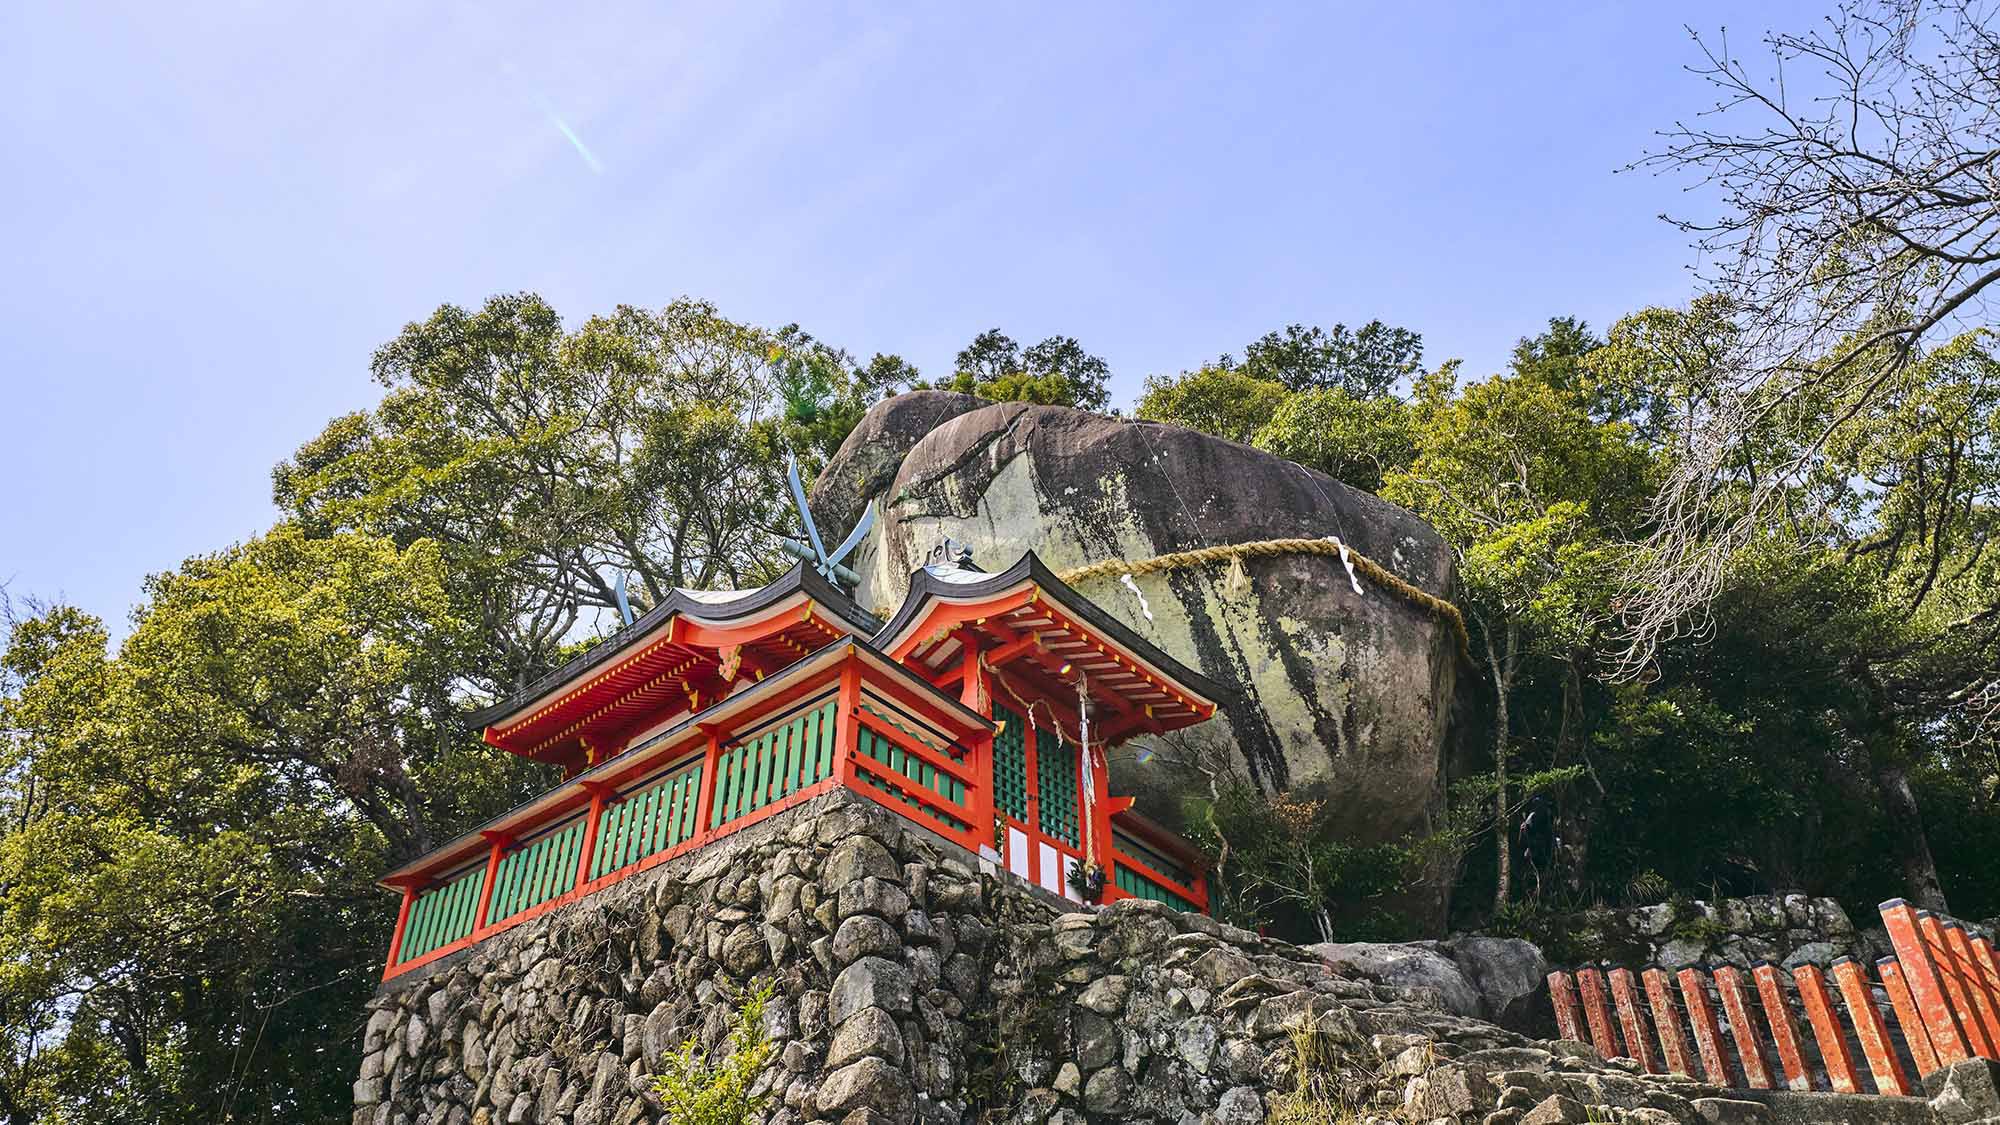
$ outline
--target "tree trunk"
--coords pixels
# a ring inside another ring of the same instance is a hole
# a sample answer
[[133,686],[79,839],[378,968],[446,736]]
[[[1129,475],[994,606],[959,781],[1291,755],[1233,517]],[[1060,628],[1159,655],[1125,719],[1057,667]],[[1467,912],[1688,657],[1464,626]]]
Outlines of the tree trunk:
[[1496,914],[1509,901],[1511,889],[1511,818],[1508,808],[1507,786],[1508,782],[1507,763],[1509,744],[1509,709],[1516,644],[1516,631],[1511,621],[1505,628],[1504,653],[1495,653],[1490,631],[1485,631],[1485,644],[1494,681],[1496,703],[1495,726],[1495,765],[1496,791],[1494,797],[1495,832],[1497,861],[1495,894],[1493,908]]
[[1891,839],[1904,880],[1904,897],[1922,908],[1941,914],[1949,911],[1915,796],[1910,786],[1900,750],[1903,742],[1897,718],[1880,678],[1865,663],[1856,669],[1866,693],[1868,711],[1856,725],[1862,734],[1860,741],[1868,760],[1869,772],[1891,827]]
[[1904,879],[1904,896],[1920,908],[1943,914],[1949,911],[1917,803],[1904,769],[1900,764],[1875,762],[1873,778],[1892,829],[1891,835]]

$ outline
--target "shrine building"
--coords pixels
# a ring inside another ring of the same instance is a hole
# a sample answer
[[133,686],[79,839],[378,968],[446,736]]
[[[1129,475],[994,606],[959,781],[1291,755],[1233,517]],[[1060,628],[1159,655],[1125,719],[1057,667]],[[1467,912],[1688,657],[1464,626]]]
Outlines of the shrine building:
[[1106,750],[1134,736],[1180,729],[1211,717],[1223,688],[1159,650],[1064,584],[1030,552],[1000,573],[985,573],[963,559],[919,568],[900,607],[884,624],[804,562],[767,586],[738,592],[678,590],[621,631],[517,693],[470,716],[492,746],[562,769],[561,784],[388,874],[381,882],[403,895],[384,977],[405,973],[839,787],[860,793],[1000,869],[1078,903],[1142,897],[1205,913],[1209,903],[1203,858],[1193,847],[1110,795]]

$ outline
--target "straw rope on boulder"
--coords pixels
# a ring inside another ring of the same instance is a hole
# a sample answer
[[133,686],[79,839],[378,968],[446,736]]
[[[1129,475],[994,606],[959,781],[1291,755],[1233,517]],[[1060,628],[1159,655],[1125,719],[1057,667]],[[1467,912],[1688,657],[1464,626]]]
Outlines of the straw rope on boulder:
[[1452,631],[1462,654],[1469,654],[1469,636],[1463,615],[1458,607],[1409,583],[1335,537],[1318,538],[1283,538],[1173,552],[1138,561],[1111,559],[1066,571],[1057,576],[1070,585],[1097,579],[1125,575],[1138,576],[1221,563],[1239,564],[1245,558],[1274,558],[1292,555],[1315,555],[1339,558],[1352,574],[1356,572],[1447,625]]

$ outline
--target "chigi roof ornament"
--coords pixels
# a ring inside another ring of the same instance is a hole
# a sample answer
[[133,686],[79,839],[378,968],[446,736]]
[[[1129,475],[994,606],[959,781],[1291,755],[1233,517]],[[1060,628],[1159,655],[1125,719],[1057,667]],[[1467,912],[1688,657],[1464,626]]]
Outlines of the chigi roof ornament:
[[823,577],[837,586],[843,584],[851,588],[859,585],[859,574],[840,564],[858,545],[872,525],[875,513],[873,500],[865,509],[859,521],[835,550],[829,554],[825,549],[804,490],[795,457],[789,457],[787,474],[791,493],[810,544],[791,539],[779,539],[779,545],[785,552],[810,565]]
[[952,567],[963,570],[979,571],[973,562],[973,551],[969,544],[962,543],[948,536],[940,536],[939,540],[931,547],[922,564],[927,567],[933,566]]

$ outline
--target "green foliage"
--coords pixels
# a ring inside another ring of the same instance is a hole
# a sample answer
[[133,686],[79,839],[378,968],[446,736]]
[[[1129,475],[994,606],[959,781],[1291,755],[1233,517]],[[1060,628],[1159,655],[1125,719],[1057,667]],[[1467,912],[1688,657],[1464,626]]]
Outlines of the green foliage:
[[753,1095],[751,1091],[774,1050],[765,1025],[765,1009],[776,985],[770,983],[742,998],[724,1057],[712,1063],[703,1058],[699,1040],[691,1036],[658,1060],[653,1087],[666,1113],[666,1119],[676,1125],[746,1125],[758,1117],[776,1094],[772,1089]]
[[1398,382],[1417,373],[1422,340],[1413,332],[1374,321],[1353,332],[1338,323],[1330,330],[1293,325],[1251,343],[1240,366],[1225,355],[1212,364],[1175,376],[1149,375],[1135,413],[1139,418],[1188,427],[1257,447],[1321,471],[1363,490],[1378,491],[1387,473],[1406,465],[1414,454],[1409,406],[1390,392]]
[[938,387],[997,401],[1018,401],[1102,411],[1109,407],[1108,366],[1102,358],[1086,353],[1073,337],[1053,336],[1023,351],[1015,341],[995,328],[981,333],[957,355],[954,374]]
[[460,670],[474,685],[497,692],[519,686],[547,669],[557,648],[615,606],[616,574],[631,574],[633,600],[643,609],[677,586],[754,585],[790,565],[774,548],[774,535],[794,523],[782,481],[787,452],[813,473],[876,398],[916,375],[898,359],[879,356],[864,368],[794,327],[771,332],[730,321],[705,302],[679,300],[658,311],[621,307],[567,332],[553,309],[533,294],[494,297],[476,311],[444,306],[376,351],[371,367],[387,392],[377,408],[338,419],[273,472],[275,500],[312,536],[356,530],[406,544],[428,538],[441,556],[452,613],[472,625],[479,648]]
[[1247,375],[1240,369],[1213,365],[1176,377],[1148,376],[1135,411],[1137,418],[1195,429],[1237,442],[1248,442],[1275,415],[1290,396],[1281,384]]
[[284,1106],[295,1121],[342,1117],[354,1059],[353,1017],[377,975],[394,906],[371,882],[389,861],[413,855],[520,796],[527,773],[459,728],[452,682],[466,650],[466,627],[450,613],[439,549],[423,539],[404,546],[356,532],[315,539],[286,523],[264,536],[149,579],[148,600],[114,659],[98,623],[62,606],[16,621],[5,653],[6,691],[0,698],[7,820],[0,839],[0,973],[0,1079],[29,1120],[198,1122],[256,1117],[258,1107]]
[[1402,886],[1410,870],[1410,850],[1394,845],[1361,846],[1339,841],[1335,820],[1325,802],[1297,795],[1265,796],[1238,778],[1219,788],[1217,798],[1187,797],[1186,819],[1190,839],[1219,862],[1210,879],[1225,918],[1247,927],[1272,925],[1303,940],[1362,939],[1362,927],[1370,938],[1405,929],[1407,925],[1368,903]]
[[1387,477],[1406,468],[1416,454],[1413,413],[1404,401],[1388,396],[1361,398],[1342,387],[1305,390],[1287,397],[1250,439],[1257,447],[1315,469],[1355,487],[1372,492],[1380,491]]
[[1326,330],[1294,324],[1270,333],[1246,346],[1242,371],[1250,377],[1276,382],[1294,392],[1339,389],[1358,399],[1371,399],[1388,393],[1397,381],[1413,376],[1420,368],[1423,347],[1420,335],[1408,329],[1386,325],[1378,319],[1351,331],[1342,323]]

